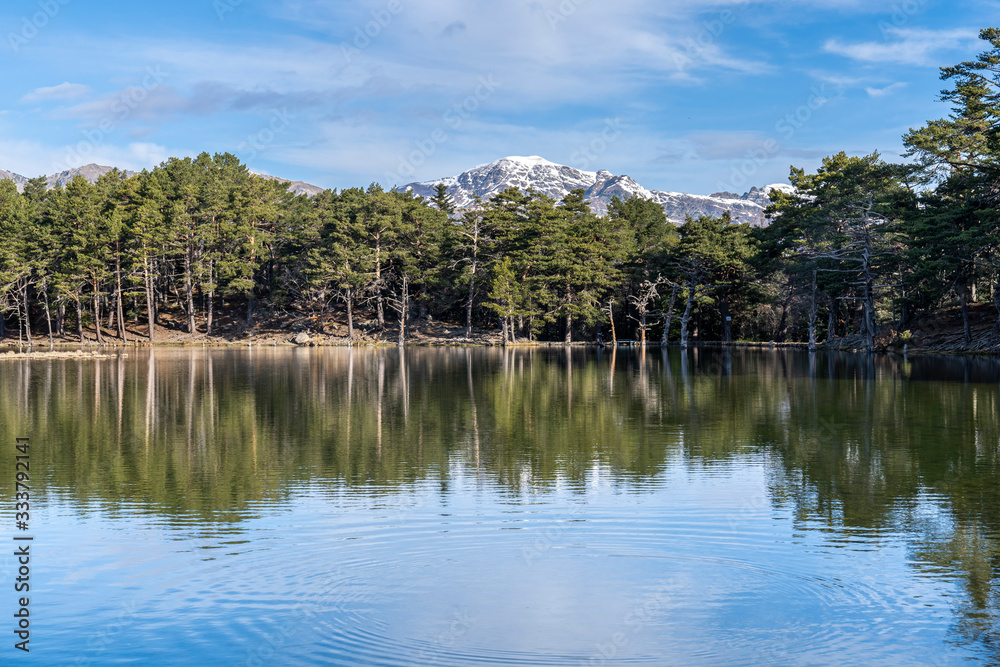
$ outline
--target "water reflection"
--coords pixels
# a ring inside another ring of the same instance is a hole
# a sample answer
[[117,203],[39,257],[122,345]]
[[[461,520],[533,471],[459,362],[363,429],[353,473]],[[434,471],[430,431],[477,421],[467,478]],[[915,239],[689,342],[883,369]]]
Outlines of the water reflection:
[[[222,350],[156,349],[108,360],[4,361],[0,369],[0,412],[5,433],[30,433],[47,473],[41,493],[73,501],[83,512],[154,514],[164,525],[209,525],[224,534],[288,499],[292,489],[320,485],[336,494],[347,491],[370,500],[397,499],[433,483],[443,508],[455,502],[456,491],[470,474],[477,489],[496,488],[516,503],[563,490],[585,497],[598,481],[640,499],[679,464],[693,470],[731,469],[761,461],[767,476],[762,505],[791,515],[795,532],[823,534],[834,548],[880,549],[892,543],[905,546],[907,567],[936,581],[958,580],[961,593],[953,605],[952,641],[976,646],[981,656],[998,660],[1000,552],[1000,362],[994,359],[885,356],[693,347],[687,350],[530,348],[492,349],[286,349]],[[0,460],[0,490],[9,498],[13,462]]]

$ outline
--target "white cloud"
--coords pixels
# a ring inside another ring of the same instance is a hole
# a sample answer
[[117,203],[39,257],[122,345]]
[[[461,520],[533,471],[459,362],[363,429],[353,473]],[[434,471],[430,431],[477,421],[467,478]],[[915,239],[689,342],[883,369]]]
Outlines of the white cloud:
[[91,89],[87,85],[65,82],[56,86],[38,88],[23,96],[20,101],[24,103],[31,103],[49,101],[71,100],[79,98],[89,93]]
[[938,66],[941,60],[935,55],[942,51],[968,48],[978,42],[978,31],[969,29],[934,30],[894,28],[886,31],[887,35],[894,37],[894,41],[875,42],[845,43],[835,38],[828,40],[824,45],[824,51],[868,63],[890,63],[919,66]]
[[123,170],[139,171],[153,168],[170,157],[183,157],[190,153],[171,151],[164,146],[153,143],[137,142],[122,146],[105,143],[93,147],[93,150],[85,153],[73,151],[66,152],[66,148],[47,151],[52,157],[47,173],[54,173],[92,163],[113,166]]
[[897,82],[882,88],[868,87],[864,88],[870,97],[877,98],[885,97],[885,96],[890,95],[896,91],[906,87],[908,83],[904,82]]
[[45,158],[46,148],[36,142],[24,140],[6,140],[0,139],[0,168],[31,178],[51,173],[50,168],[50,162]]

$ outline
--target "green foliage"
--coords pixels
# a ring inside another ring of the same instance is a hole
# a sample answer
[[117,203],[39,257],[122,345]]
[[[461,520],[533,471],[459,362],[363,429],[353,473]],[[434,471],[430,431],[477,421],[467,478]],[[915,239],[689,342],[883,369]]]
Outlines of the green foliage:
[[590,210],[583,190],[574,190],[558,202],[538,192],[508,189],[459,213],[443,182],[429,200],[378,186],[324,192],[312,198],[292,195],[281,181],[255,176],[230,153],[168,160],[155,169],[128,177],[114,170],[92,184],[81,178],[50,190],[42,177],[30,180],[20,195],[9,181],[0,186],[0,327],[16,323],[25,335],[42,321],[61,329],[64,317],[74,319],[79,333],[103,320],[123,335],[126,306],[134,322],[132,334],[153,337],[161,309],[183,314],[188,332],[211,333],[216,315],[245,307],[245,326],[252,325],[256,301],[328,316],[346,314],[351,335],[356,309],[385,329],[388,309],[398,313],[401,329],[410,317],[463,318],[470,334],[474,325],[494,328],[499,317],[509,337],[593,337],[610,313],[621,330],[634,321],[645,336],[656,323],[676,314],[702,338],[730,341],[734,326],[740,338],[775,339],[808,327],[810,342],[816,339],[819,310],[827,311],[827,337],[861,332],[869,346],[886,320],[902,330],[914,310],[938,308],[957,296],[965,313],[980,287],[993,291],[1000,324],[1000,56],[1000,30],[990,28],[980,35],[991,46],[975,60],[941,69],[952,114],[906,134],[911,165],[888,165],[876,153],[858,157],[840,153],[826,158],[814,174],[792,167],[793,193],[771,192],[770,225],[760,230],[733,223],[728,214],[671,224],[659,203],[638,198],[613,199],[603,217]]

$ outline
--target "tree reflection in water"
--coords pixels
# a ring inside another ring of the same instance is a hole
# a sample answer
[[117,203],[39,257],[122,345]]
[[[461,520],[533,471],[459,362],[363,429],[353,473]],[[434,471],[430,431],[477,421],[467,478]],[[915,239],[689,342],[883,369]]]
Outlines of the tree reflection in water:
[[[295,483],[319,483],[374,496],[396,494],[425,479],[439,477],[445,489],[452,470],[463,467],[516,497],[561,484],[584,492],[596,466],[622,491],[637,494],[677,456],[692,465],[735,461],[768,451],[770,504],[793,508],[799,530],[826,530],[845,539],[902,535],[909,547],[911,566],[928,576],[959,578],[963,594],[954,607],[955,640],[977,643],[987,655],[998,658],[1000,548],[1000,362],[995,359],[885,356],[693,347],[687,350],[552,348],[466,349],[153,349],[110,360],[4,361],[0,371],[0,412],[8,433],[32,433],[36,459],[51,467],[41,493],[69,494],[83,506],[98,504],[107,511],[140,505],[170,521],[240,522],[257,502],[282,497]],[[0,458],[0,490],[10,498],[13,459]]]

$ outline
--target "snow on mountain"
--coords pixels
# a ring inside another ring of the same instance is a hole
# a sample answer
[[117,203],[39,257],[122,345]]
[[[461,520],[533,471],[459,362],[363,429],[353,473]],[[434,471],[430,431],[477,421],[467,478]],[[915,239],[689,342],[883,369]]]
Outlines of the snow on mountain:
[[459,209],[469,206],[476,195],[484,201],[510,187],[515,187],[523,191],[532,189],[559,201],[573,189],[582,188],[591,207],[598,214],[606,213],[608,205],[615,196],[624,199],[635,196],[653,200],[663,206],[668,219],[677,224],[682,223],[688,214],[694,217],[705,215],[719,216],[728,210],[736,221],[749,223],[756,226],[767,224],[762,211],[771,203],[767,193],[775,189],[791,191],[791,186],[782,184],[769,185],[762,188],[755,187],[743,195],[724,192],[707,196],[648,190],[626,175],[615,175],[605,170],[594,172],[584,171],[551,162],[538,156],[511,156],[473,168],[457,176],[422,182],[411,183],[401,187],[402,191],[411,190],[417,195],[427,198],[433,196],[437,183],[444,183]]
[[455,177],[439,179],[422,183],[410,183],[399,190],[412,190],[415,194],[425,197],[433,196],[436,183],[445,183],[457,206],[463,208],[472,204],[475,195],[484,200],[510,187],[515,187],[523,190],[532,189],[558,200],[574,189],[591,187],[597,181],[597,173],[577,170],[571,167],[556,164],[537,156],[525,157],[509,157],[487,164],[477,166]]

